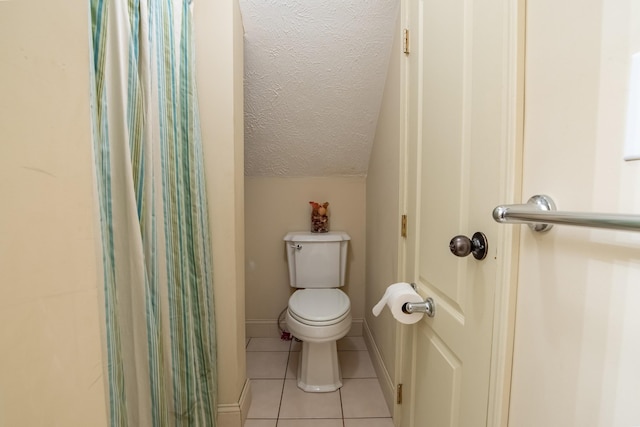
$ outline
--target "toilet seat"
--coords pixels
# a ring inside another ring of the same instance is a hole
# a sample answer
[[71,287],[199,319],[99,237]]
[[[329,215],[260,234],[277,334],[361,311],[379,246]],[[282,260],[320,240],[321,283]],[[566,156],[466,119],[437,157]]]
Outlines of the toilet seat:
[[327,326],[339,323],[350,315],[350,301],[347,295],[339,289],[329,288],[324,288],[320,289],[302,289],[297,291],[290,297],[288,305],[288,311],[291,317],[302,323],[312,326]]

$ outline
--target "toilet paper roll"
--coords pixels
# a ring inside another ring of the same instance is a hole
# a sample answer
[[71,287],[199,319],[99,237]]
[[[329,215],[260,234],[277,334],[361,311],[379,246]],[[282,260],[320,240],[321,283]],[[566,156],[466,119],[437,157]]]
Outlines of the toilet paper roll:
[[403,282],[390,285],[386,290],[385,293],[379,302],[372,309],[374,316],[378,316],[386,305],[390,310],[394,318],[401,323],[406,324],[412,324],[417,322],[422,319],[425,313],[413,313],[409,314],[402,311],[403,305],[408,302],[416,303],[419,302],[424,302],[424,299],[413,289],[409,283]]

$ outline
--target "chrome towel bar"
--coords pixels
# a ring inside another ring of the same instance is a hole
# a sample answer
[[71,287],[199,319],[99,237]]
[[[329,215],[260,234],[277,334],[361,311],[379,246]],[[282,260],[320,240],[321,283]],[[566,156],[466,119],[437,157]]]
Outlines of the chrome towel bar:
[[493,217],[496,222],[508,224],[528,224],[533,231],[543,232],[551,229],[554,224],[633,231],[640,231],[640,215],[612,214],[568,212],[557,211],[555,204],[549,196],[543,195],[535,195],[529,199],[528,204],[516,205],[504,205],[496,207],[493,212]]

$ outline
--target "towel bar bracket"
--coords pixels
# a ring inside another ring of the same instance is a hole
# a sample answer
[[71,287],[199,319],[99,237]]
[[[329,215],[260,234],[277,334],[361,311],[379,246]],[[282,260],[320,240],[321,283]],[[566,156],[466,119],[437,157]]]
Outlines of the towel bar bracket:
[[[534,195],[528,200],[527,204],[532,206],[538,211],[557,211],[556,206],[553,200],[549,196],[543,195]],[[529,223],[528,225],[532,231],[540,232],[544,232],[548,231],[553,228],[553,224],[543,223]]]

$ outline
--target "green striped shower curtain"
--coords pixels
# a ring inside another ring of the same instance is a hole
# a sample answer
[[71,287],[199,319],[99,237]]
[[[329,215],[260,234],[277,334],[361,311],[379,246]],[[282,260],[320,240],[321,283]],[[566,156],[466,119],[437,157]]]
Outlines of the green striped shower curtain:
[[104,357],[108,388],[108,413],[111,426],[191,426],[214,427],[216,417],[216,354],[211,265],[205,185],[194,72],[191,1],[185,0],[90,0],[92,49],[91,55],[93,140],[102,242],[104,283]]

